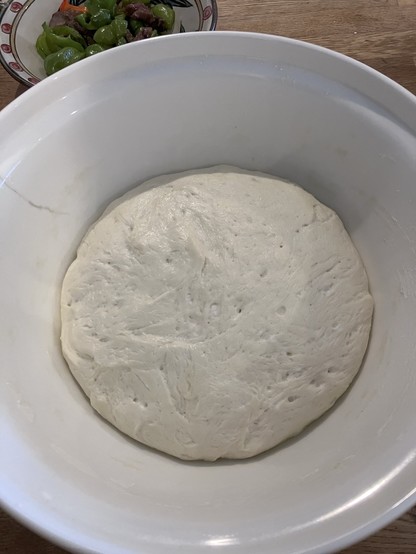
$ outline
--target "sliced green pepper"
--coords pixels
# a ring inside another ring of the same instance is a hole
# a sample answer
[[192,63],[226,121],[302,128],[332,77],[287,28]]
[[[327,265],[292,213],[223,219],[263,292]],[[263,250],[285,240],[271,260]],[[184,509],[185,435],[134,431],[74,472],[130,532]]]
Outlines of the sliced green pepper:
[[154,16],[160,19],[164,24],[166,30],[170,30],[173,28],[175,20],[175,14],[174,10],[170,7],[166,5],[162,4],[157,4],[153,6],[152,5],[151,10]]
[[85,57],[88,57],[104,51],[108,48],[106,48],[98,44],[94,44],[89,46],[85,49]]
[[91,16],[88,14],[81,14],[76,17],[76,21],[86,29],[89,30],[96,30],[105,25],[109,24],[112,20],[112,16],[109,10],[102,9],[95,14]]
[[92,27],[94,26],[90,25],[90,20],[91,18],[89,14],[83,13],[84,14],[79,14],[79,15],[75,17],[75,19],[84,29],[91,30],[94,28]]
[[94,34],[93,39],[96,43],[105,46],[113,46],[117,44],[118,40],[125,36],[126,31],[128,26],[127,22],[123,19],[116,17],[110,24],[99,28]]
[[129,25],[131,30],[134,35],[136,35],[144,25],[141,21],[131,19],[129,22]]
[[36,49],[39,55],[44,59],[50,54],[51,54],[51,51],[50,51],[46,41],[46,37],[45,33],[41,33],[38,37],[36,41]]
[[78,42],[85,48],[87,44],[85,40],[81,34],[75,29],[71,27],[66,25],[56,26],[51,28],[54,34],[60,36],[69,37]]
[[101,9],[95,14],[91,17],[90,23],[94,25],[95,25],[96,30],[97,29],[102,26],[106,25],[110,23],[112,19],[112,15],[110,11],[106,9]]
[[44,67],[47,75],[51,75],[56,72],[84,58],[85,54],[74,48],[70,47],[65,47],[58,51],[47,56],[44,61]]
[[116,0],[86,0],[85,4],[87,11],[90,15],[96,15],[99,11],[104,9],[109,11],[112,17],[114,17],[116,6]]
[[43,27],[46,40],[46,44],[50,52],[50,53],[54,53],[66,47],[70,47],[75,49],[82,53],[84,52],[84,47],[78,42],[69,37],[61,36],[55,34],[51,28],[44,22]]

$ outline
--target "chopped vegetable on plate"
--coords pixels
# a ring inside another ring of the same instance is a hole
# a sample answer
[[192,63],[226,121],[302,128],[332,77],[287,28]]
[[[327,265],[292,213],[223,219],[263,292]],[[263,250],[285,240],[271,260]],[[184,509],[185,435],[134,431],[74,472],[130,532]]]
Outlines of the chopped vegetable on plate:
[[63,0],[58,11],[53,14],[49,23],[43,23],[43,31],[38,37],[36,43],[36,49],[39,55],[43,58],[46,74],[50,75],[82,59],[103,51],[109,48],[144,39],[171,33],[175,22],[175,13],[172,7],[163,3],[156,3],[152,0],[88,0],[80,5],[72,5],[69,0]]

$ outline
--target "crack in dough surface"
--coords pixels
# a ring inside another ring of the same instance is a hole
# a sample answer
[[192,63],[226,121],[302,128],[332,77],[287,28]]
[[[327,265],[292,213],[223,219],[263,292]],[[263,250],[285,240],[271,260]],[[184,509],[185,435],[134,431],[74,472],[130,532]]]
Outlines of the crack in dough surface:
[[72,372],[97,411],[120,430],[144,444],[183,459],[247,458],[269,449],[297,433],[328,410],[347,389],[361,365],[369,337],[373,306],[364,266],[339,217],[303,189],[270,176],[221,166],[213,168],[157,178],[136,188],[111,204],[86,234],[64,279],[61,301],[63,354]]

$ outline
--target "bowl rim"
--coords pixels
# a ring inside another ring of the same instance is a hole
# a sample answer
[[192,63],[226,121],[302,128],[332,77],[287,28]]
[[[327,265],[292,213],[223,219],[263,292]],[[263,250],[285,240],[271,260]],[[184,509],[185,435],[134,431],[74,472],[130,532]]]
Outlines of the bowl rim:
[[[355,545],[368,538],[399,518],[411,509],[416,506],[416,485],[415,489],[406,496],[401,503],[397,504],[380,516],[375,518],[357,530],[348,533],[325,545],[323,550],[321,546],[315,547],[304,552],[304,554],[333,554],[340,551]],[[13,506],[0,498],[0,508],[10,516],[31,531],[48,541],[71,552],[77,553],[86,552],[94,552],[86,549],[85,545],[80,541],[76,541],[60,535],[41,523],[36,521],[27,514],[20,512]],[[260,550],[257,554],[261,554]]]
[[[158,38],[158,42],[205,40],[217,40],[221,37],[232,40],[236,38],[247,40],[259,40],[272,42],[276,46],[283,44],[314,51],[322,54],[340,63],[354,67],[364,75],[371,78],[411,104],[416,112],[416,97],[401,85],[374,69],[350,57],[324,47],[298,40],[280,36],[248,32],[228,31],[220,31],[214,34],[206,32],[192,32],[181,35],[174,35]],[[416,504],[416,482],[414,488],[393,505],[360,526],[345,533],[336,539],[307,550],[306,554],[320,554],[333,552],[350,546],[366,538],[392,522],[406,512]],[[85,542],[81,542],[85,534],[78,534],[78,540],[56,534],[43,520],[42,515],[37,512],[35,508],[27,508],[19,511],[18,507],[4,498],[0,498],[0,505],[9,513],[23,524],[37,533],[69,550],[76,552],[85,549]],[[62,80],[67,85],[73,71],[80,71],[71,65],[57,74],[44,80],[36,87],[30,90],[25,94],[17,98],[0,113],[0,123],[8,118],[18,108],[27,104],[29,108],[31,103],[43,95],[43,87],[47,86],[51,90],[50,95],[55,98],[60,90]],[[90,59],[83,62],[83,69],[90,63],[98,63]],[[131,48],[141,47],[139,43],[127,45]],[[107,55],[114,55],[114,49],[103,54]],[[264,540],[267,542],[274,539],[272,537]]]
[[[17,81],[27,87],[31,87],[43,80],[32,73],[22,62],[16,48],[16,35],[19,24],[22,18],[30,7],[36,0],[24,0],[21,2],[15,2],[12,0],[6,0],[3,9],[0,13],[0,63],[6,71]],[[209,4],[204,10],[200,0],[192,0],[200,15],[200,30],[191,32],[208,32],[215,31],[218,23],[218,9],[217,0],[206,0]],[[203,28],[205,17],[205,10],[209,7],[212,9],[206,18],[211,18],[211,23],[208,29]],[[4,19],[11,15],[11,23],[4,23]],[[9,36],[8,42],[3,42],[6,36]],[[5,55],[11,58],[6,60]],[[16,10],[12,9],[15,4]]]

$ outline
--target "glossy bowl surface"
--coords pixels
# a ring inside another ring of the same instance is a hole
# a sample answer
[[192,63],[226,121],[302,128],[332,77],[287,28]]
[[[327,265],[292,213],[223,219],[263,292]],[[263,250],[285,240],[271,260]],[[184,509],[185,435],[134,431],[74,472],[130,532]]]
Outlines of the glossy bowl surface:
[[[397,517],[416,501],[416,350],[414,338],[416,306],[416,98],[390,80],[359,63],[328,50],[292,40],[264,35],[218,32],[170,36],[116,48],[71,67],[43,81],[0,113],[0,260],[0,437],[0,498],[6,507],[29,525],[68,548],[103,554],[205,554],[212,552],[285,554],[328,553],[361,539]],[[61,356],[59,341],[59,296],[62,277],[84,232],[110,201],[150,176],[223,163],[266,172],[297,182],[339,213],[361,254],[367,269],[375,302],[373,334],[363,368],[351,388],[333,410],[297,438],[264,455],[243,462],[193,463],[178,461],[131,442],[96,415],[73,380]]]

